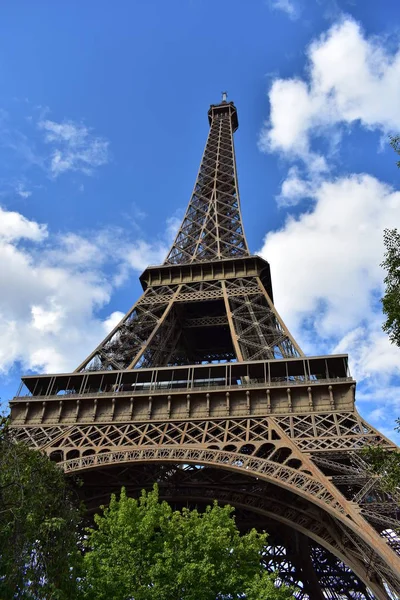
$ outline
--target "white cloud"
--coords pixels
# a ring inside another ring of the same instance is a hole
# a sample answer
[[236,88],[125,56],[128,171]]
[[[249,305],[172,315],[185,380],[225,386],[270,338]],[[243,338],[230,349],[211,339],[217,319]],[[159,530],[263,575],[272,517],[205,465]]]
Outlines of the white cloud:
[[[32,248],[16,246],[16,239],[0,239],[0,285],[2,292],[0,299],[0,371],[6,372],[17,361],[21,362],[24,370],[33,369],[43,369],[52,372],[75,368],[79,358],[84,354],[101,338],[101,320],[96,317],[96,311],[110,300],[111,287],[100,274],[93,271],[88,263],[84,269],[62,266],[54,266],[48,259],[46,247],[40,238],[31,238],[35,243]],[[29,222],[33,228],[41,229],[37,223]]]
[[[0,109],[0,147],[10,150],[19,158],[18,173],[21,173],[21,165],[25,168],[35,166],[39,167],[55,178],[61,174],[70,171],[81,172],[87,175],[92,174],[95,169],[109,162],[109,142],[101,136],[97,135],[88,127],[81,123],[77,123],[70,120],[58,122],[46,118],[49,110],[42,110],[38,120],[33,120],[32,116],[26,117],[22,126],[16,127],[12,123],[9,114]],[[14,190],[21,198],[28,198],[32,192],[26,188],[23,182],[17,180]],[[34,122],[40,133],[39,137],[34,138],[29,129],[29,137],[22,129],[28,123]],[[50,153],[43,146],[43,142],[50,147]]]
[[8,211],[0,207],[0,240],[15,241],[22,239],[27,239],[38,242],[41,241],[47,237],[47,227],[25,218],[20,213]]
[[310,182],[301,177],[299,170],[295,165],[289,169],[288,174],[281,187],[281,192],[277,199],[279,206],[293,206],[303,199],[312,196],[314,189],[314,185]]
[[396,437],[393,433],[393,428],[395,425],[395,421],[400,415],[400,386],[386,383],[378,378],[357,390],[356,399],[360,409],[365,413],[370,421],[375,423],[384,434],[391,438]]
[[168,251],[168,246],[162,242],[157,242],[151,244],[143,240],[139,240],[127,250],[125,256],[127,264],[133,268],[140,271],[144,270],[149,265],[156,265],[160,264],[164,261]]
[[[357,400],[363,413],[388,433],[400,411],[400,350],[391,344],[381,328],[383,320],[380,299],[383,293],[383,272],[380,266],[383,256],[383,229],[400,227],[400,193],[368,174],[347,174],[334,178],[335,155],[340,153],[340,144],[344,131],[351,132],[355,123],[368,131],[377,131],[381,137],[400,130],[400,112],[397,107],[400,94],[400,46],[394,49],[382,38],[366,37],[359,24],[346,16],[308,46],[307,53],[307,68],[304,75],[274,80],[269,91],[270,115],[260,134],[259,147],[265,152],[275,152],[289,161],[289,169],[276,200],[281,207],[298,205],[293,216],[289,215],[280,230],[267,234],[261,253],[271,263],[276,304],[306,353],[348,352],[352,372],[359,382]],[[305,199],[309,199],[304,208],[299,203]]]
[[0,326],[0,372],[6,373],[17,361],[21,363],[23,371],[33,370],[59,372],[73,370],[81,360],[93,350],[106,333],[116,325],[123,315],[122,311],[115,311],[104,318],[99,317],[99,311],[107,306],[115,289],[133,270],[140,271],[151,263],[159,263],[164,259],[167,248],[160,239],[151,244],[143,240],[131,240],[123,230],[105,230],[79,235],[75,233],[56,235],[49,233],[46,226],[27,219],[19,213],[0,208]]
[[[375,395],[380,388],[389,388],[389,382],[400,375],[400,350],[392,345],[381,329],[383,317],[379,300],[383,292],[383,272],[380,266],[384,252],[382,231],[387,227],[400,227],[400,193],[370,175],[362,174],[340,177],[334,180],[320,182],[313,190],[307,189],[314,202],[313,207],[295,217],[289,215],[281,229],[267,234],[260,254],[271,263],[275,302],[285,321],[307,354],[330,352],[349,353],[352,374]],[[400,398],[391,404],[386,400],[387,411],[392,406],[400,407]],[[395,415],[391,412],[386,415],[389,423],[393,423]]]
[[108,245],[102,250],[99,242],[103,240],[104,232],[99,232],[94,235],[85,237],[71,232],[66,232],[58,241],[57,246],[53,247],[48,250],[48,260],[53,265],[73,265],[78,269],[80,265],[84,265],[90,264],[94,267],[99,267],[108,257]]
[[[158,265],[163,263],[166,257],[180,225],[181,221],[177,216],[167,217],[163,238],[154,240],[150,243],[143,239],[136,240],[133,244],[127,241],[123,242],[123,230],[107,232],[107,243],[108,247],[112,247],[116,244],[111,240],[117,240],[117,247],[112,250],[120,256],[121,261],[119,270],[116,275],[115,279],[116,285],[125,280],[130,269],[142,272],[148,265]],[[103,241],[102,246],[106,245]]]
[[261,253],[271,262],[274,275],[274,284],[280,307],[289,320],[297,321],[307,314],[312,313],[323,304],[323,311],[319,311],[317,327],[320,335],[330,336],[344,334],[349,328],[370,316],[376,299],[373,294],[382,292],[383,272],[379,265],[383,255],[383,228],[400,226],[400,192],[393,191],[389,186],[366,174],[338,178],[333,181],[325,181],[313,193],[315,205],[312,211],[303,213],[297,218],[289,216],[281,230],[268,233]]
[[380,38],[365,37],[360,25],[350,18],[346,18],[333,26],[307,49],[308,67],[306,76],[274,80],[269,92],[270,116],[260,136],[260,147],[265,150],[281,152],[290,158],[300,157],[314,169],[321,160],[322,167],[326,169],[326,162],[313,148],[313,138],[323,135],[337,134],[337,127],[358,122],[364,127],[385,132],[400,130],[400,112],[397,107],[400,94],[400,48],[395,52],[391,52]]
[[167,219],[167,225],[166,234],[167,242],[171,244],[172,244],[175,239],[177,233],[183,219],[177,216],[172,216]]
[[299,11],[297,6],[295,5],[293,1],[289,0],[270,0],[269,5],[273,10],[278,10],[284,12],[292,20],[297,19],[299,15]]
[[103,327],[105,335],[106,335],[117,326],[124,316],[125,313],[124,313],[120,311],[114,311],[114,312],[110,314],[110,315],[103,323]]
[[71,232],[63,235],[59,240],[58,245],[48,250],[48,260],[54,265],[73,266],[77,269],[83,268],[90,263],[92,267],[101,268],[112,263],[113,267],[111,281],[114,286],[118,286],[125,282],[131,271],[141,272],[149,265],[157,265],[164,262],[171,242],[171,229],[175,227],[175,217],[167,219],[164,235],[149,242],[144,238],[143,233],[139,227],[136,228],[140,237],[132,240],[125,229],[118,227],[111,227],[95,232],[89,231],[83,236]]
[[31,309],[32,321],[32,327],[35,328],[41,332],[56,333],[60,330],[63,317],[62,306],[57,306],[53,298],[51,298],[49,303],[50,305],[46,311],[42,305],[32,305]]
[[53,146],[50,167],[51,174],[55,177],[69,170],[82,172],[90,176],[94,169],[107,163],[109,158],[108,151],[109,142],[101,137],[93,135],[91,131],[86,126],[69,121],[59,123],[49,120],[43,120],[38,123],[40,129],[44,131],[45,135],[44,140]]
[[379,420],[384,419],[384,409],[381,407],[379,407],[370,412],[370,417],[373,418],[375,420]]

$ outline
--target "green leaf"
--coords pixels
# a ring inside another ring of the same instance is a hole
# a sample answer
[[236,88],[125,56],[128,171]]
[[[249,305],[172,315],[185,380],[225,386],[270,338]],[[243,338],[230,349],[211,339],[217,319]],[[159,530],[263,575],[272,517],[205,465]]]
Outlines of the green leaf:
[[233,517],[233,510],[230,506],[221,507],[216,504],[207,507],[203,513],[185,508],[176,512],[165,502],[159,502],[158,489],[156,484],[151,492],[143,492],[138,500],[128,497],[122,488],[119,498],[112,497],[109,507],[95,518],[96,527],[88,530],[87,549],[84,559],[85,574],[82,584],[84,598],[100,600],[112,598],[116,600],[151,600],[158,598],[165,600],[215,600],[247,598],[254,600],[281,599],[292,597],[292,591],[283,586],[276,587],[274,577],[265,571],[262,564],[263,551],[267,542],[267,535],[253,530],[242,536],[238,530]]
[[77,598],[76,575],[80,559],[78,547],[81,513],[73,497],[62,471],[44,455],[20,443],[15,443],[10,436],[7,419],[3,419],[0,425],[0,594],[1,600],[22,599],[53,599],[64,600]]

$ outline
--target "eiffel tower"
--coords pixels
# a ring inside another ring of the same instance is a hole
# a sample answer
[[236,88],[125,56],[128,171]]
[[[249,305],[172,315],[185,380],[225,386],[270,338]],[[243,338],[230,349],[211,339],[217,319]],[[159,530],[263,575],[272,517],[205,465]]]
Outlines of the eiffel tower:
[[238,125],[237,109],[224,95],[222,101],[208,110],[210,129],[191,199],[181,226],[163,265],[148,267],[140,277],[144,293],[107,337],[72,373],[23,376],[18,394],[11,402],[11,425],[17,438],[48,454],[68,474],[78,474],[83,482],[81,491],[89,511],[94,511],[124,484],[132,496],[158,481],[161,496],[176,506],[189,505],[203,506],[215,500],[235,506],[237,523],[244,530],[252,526],[270,532],[264,567],[279,573],[281,581],[298,584],[297,599],[397,599],[400,592],[400,559],[399,514],[397,500],[380,487],[380,479],[371,474],[359,450],[372,443],[393,450],[394,445],[363,419],[355,409],[355,382],[349,373],[347,354],[305,357],[274,306],[269,262],[250,254],[242,225],[233,138]]

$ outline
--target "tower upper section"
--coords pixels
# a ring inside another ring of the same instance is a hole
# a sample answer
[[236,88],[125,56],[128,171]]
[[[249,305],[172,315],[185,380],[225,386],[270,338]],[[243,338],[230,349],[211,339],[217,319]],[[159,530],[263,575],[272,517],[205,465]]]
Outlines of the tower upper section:
[[219,104],[210,106],[208,113],[210,129],[197,178],[187,210],[180,228],[166,259],[165,264],[181,264],[197,262],[205,262],[227,258],[249,256],[248,248],[242,223],[233,138],[233,134],[238,127],[237,110],[233,103],[224,100]]
[[222,115],[229,115],[232,125],[232,132],[234,133],[238,128],[239,123],[238,122],[237,110],[233,102],[228,102],[224,99],[220,104],[214,105],[210,105],[210,108],[208,112],[208,117],[210,126],[212,126],[213,118],[218,118]]

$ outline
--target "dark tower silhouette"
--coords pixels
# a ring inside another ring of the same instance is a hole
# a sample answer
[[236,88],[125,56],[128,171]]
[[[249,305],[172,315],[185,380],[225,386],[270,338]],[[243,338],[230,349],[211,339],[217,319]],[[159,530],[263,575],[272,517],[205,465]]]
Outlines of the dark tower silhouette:
[[89,510],[95,510],[124,484],[131,495],[158,481],[161,495],[175,505],[207,503],[214,499],[236,506],[237,521],[243,529],[252,526],[270,531],[270,545],[265,568],[278,570],[283,581],[302,584],[297,599],[387,599],[400,593],[400,545],[397,500],[382,489],[379,478],[371,474],[359,451],[368,443],[394,449],[394,445],[360,417],[355,408],[355,383],[348,370],[348,355],[305,357],[274,307],[269,262],[250,254],[242,225],[233,140],[238,124],[237,110],[224,94],[222,102],[209,108],[210,129],[196,182],[184,219],[163,265],[148,267],[140,278],[144,292],[125,317],[72,374],[23,376],[20,391],[11,403],[11,425],[16,437],[47,453],[68,473],[78,473],[83,482],[82,492]]

